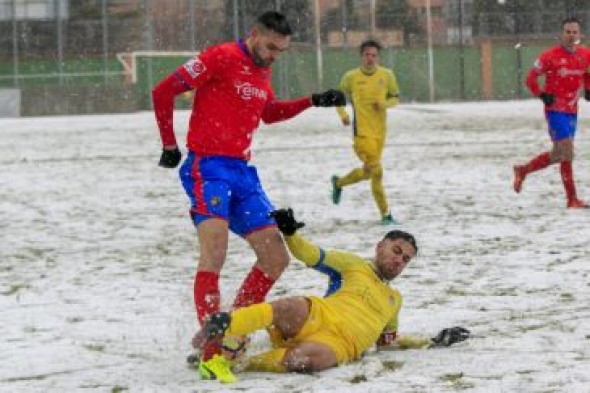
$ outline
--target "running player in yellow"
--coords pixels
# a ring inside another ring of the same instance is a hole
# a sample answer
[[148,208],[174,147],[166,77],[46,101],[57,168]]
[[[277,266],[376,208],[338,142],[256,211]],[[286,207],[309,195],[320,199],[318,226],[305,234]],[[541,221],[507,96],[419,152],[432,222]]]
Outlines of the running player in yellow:
[[[392,218],[382,183],[383,171],[381,160],[387,132],[386,125],[386,110],[399,103],[399,90],[395,74],[389,69],[379,66],[379,53],[382,47],[376,40],[367,40],[360,45],[361,66],[345,73],[340,82],[339,89],[350,96],[354,113],[353,124],[354,137],[353,148],[363,165],[354,169],[342,177],[335,175],[331,178],[333,188],[332,197],[334,204],[339,204],[343,187],[362,181],[370,179],[372,193],[380,213],[382,224],[388,225],[398,223]],[[351,125],[350,117],[344,106],[336,108],[344,126]]]
[[[371,345],[397,345],[404,348],[419,348],[433,346],[448,346],[468,338],[470,332],[460,327],[445,329],[434,338],[405,336],[397,337],[398,317],[402,302],[400,291],[389,286],[389,282],[399,275],[419,250],[412,234],[398,230],[390,231],[376,245],[374,258],[370,260],[343,251],[326,251],[310,243],[295,232],[304,225],[294,219],[292,209],[281,209],[272,213],[281,232],[285,235],[288,247],[295,257],[311,267],[321,263],[340,272],[343,280],[341,288],[326,298],[312,296],[284,298],[268,303],[261,303],[236,310],[230,313],[219,312],[211,315],[203,328],[210,340],[218,340],[222,337],[246,335],[260,329],[267,329],[270,333],[273,349],[250,358],[246,369],[252,371],[282,372],[292,371],[299,372],[319,371],[358,359]],[[218,379],[225,383],[237,380],[231,370],[231,364],[224,356],[218,355],[199,369],[209,379]]]

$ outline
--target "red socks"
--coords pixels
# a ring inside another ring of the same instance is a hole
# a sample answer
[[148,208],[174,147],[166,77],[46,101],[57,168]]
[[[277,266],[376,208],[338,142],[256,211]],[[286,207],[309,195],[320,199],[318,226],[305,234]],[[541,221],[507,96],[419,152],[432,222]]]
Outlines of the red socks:
[[[219,311],[220,307],[219,274],[206,271],[197,271],[194,284],[194,300],[199,322],[203,325],[205,318],[209,315]],[[275,281],[270,278],[261,270],[254,266],[243,282],[234,302],[233,309],[238,308],[258,303],[263,302],[265,298]],[[202,359],[206,361],[215,355],[220,353],[220,340],[211,340],[202,349]]]
[[202,271],[197,271],[194,283],[194,300],[199,322],[202,326],[206,317],[211,314],[219,311],[220,306],[219,276],[216,272]]
[[575,184],[573,178],[572,162],[565,161],[560,163],[560,171],[568,202],[577,199]]
[[253,267],[249,274],[244,280],[236,296],[233,306],[234,309],[244,307],[249,305],[263,302],[267,294],[272,287],[275,281],[258,268],[257,267]]
[[525,175],[545,168],[550,165],[551,161],[549,152],[544,152],[534,158],[528,163],[524,167]]

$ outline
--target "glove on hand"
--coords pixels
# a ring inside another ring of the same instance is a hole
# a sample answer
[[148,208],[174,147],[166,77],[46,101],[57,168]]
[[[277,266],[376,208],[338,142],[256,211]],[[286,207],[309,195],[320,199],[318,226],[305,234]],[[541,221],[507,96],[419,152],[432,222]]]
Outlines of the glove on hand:
[[464,328],[460,327],[453,327],[441,330],[437,336],[431,339],[434,347],[440,347],[442,346],[447,347],[451,345],[465,340],[470,337],[470,331]]
[[312,94],[311,97],[312,105],[321,107],[344,106],[346,105],[346,99],[344,95],[340,90],[331,89],[321,93]]
[[586,101],[590,101],[590,90],[585,90],[585,92],[584,97]]
[[555,96],[552,94],[546,93],[544,92],[539,95],[539,98],[543,101],[546,106],[552,106],[555,101]]
[[178,148],[176,148],[171,150],[163,149],[159,163],[159,166],[166,168],[173,168],[177,167],[181,160],[182,154]]
[[299,229],[306,225],[302,222],[297,222],[294,217],[292,208],[286,209],[280,209],[270,212],[269,216],[274,218],[278,226],[278,228],[284,235],[291,236]]

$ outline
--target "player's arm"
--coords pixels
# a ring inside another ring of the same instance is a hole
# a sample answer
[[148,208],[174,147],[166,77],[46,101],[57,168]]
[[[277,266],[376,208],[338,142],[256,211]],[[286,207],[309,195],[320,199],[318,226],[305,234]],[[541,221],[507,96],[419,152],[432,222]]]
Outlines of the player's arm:
[[344,94],[338,90],[330,89],[321,93],[315,93],[310,96],[288,101],[276,101],[273,93],[265,107],[261,116],[262,120],[267,124],[289,119],[295,116],[311,106],[324,107],[330,107],[340,105],[345,105],[346,101]]
[[396,76],[392,71],[389,71],[388,86],[386,97],[384,104],[384,108],[390,108],[395,106],[399,104],[399,88]]
[[542,91],[538,81],[538,79],[543,73],[543,69],[541,63],[540,64],[541,59],[537,59],[534,64],[534,66],[529,69],[526,80],[526,85],[529,90],[531,94],[538,97]]
[[378,349],[390,348],[409,349],[419,349],[431,347],[432,342],[430,338],[421,335],[405,334],[402,335],[398,334],[398,323],[399,307],[396,313],[386,326],[376,343]]
[[298,99],[281,101],[275,100],[274,94],[271,94],[270,98],[265,107],[261,115],[262,122],[269,124],[289,119],[297,115],[308,108],[312,105],[311,97],[303,97]]
[[545,92],[539,84],[538,79],[541,76],[547,74],[547,65],[549,62],[547,58],[548,55],[542,54],[539,58],[535,60],[533,67],[529,71],[526,80],[526,85],[531,93],[533,95],[540,98],[542,100],[546,107],[553,105],[555,98],[554,94]]
[[168,168],[173,168],[177,166],[182,158],[181,153],[178,147],[173,126],[173,119],[174,103],[175,97],[187,91],[196,89],[209,81],[218,70],[222,61],[219,61],[220,55],[217,49],[214,49],[203,52],[180,67],[173,73],[169,75],[156,85],[152,91],[152,100],[155,114],[162,142],[163,149],[159,165]]
[[339,272],[344,270],[349,266],[359,263],[358,258],[353,258],[352,254],[338,251],[325,251],[319,247],[313,244],[295,231],[301,228],[306,224],[297,221],[294,217],[292,209],[279,209],[269,213],[275,220],[279,229],[284,236],[288,247],[292,255],[297,259],[303,262],[309,267],[313,267],[322,264]]
[[378,349],[421,349],[441,347],[446,347],[465,340],[470,337],[470,331],[464,328],[456,326],[456,327],[442,329],[435,337],[431,338],[423,335],[415,334],[398,334],[396,322],[395,327],[388,325],[381,334],[376,344]]
[[[350,96],[351,92],[351,73],[347,72],[341,79],[339,86],[339,90],[346,94]],[[345,105],[337,106],[336,107],[337,112],[341,120],[342,124],[346,126],[350,124],[350,117],[348,113],[345,108]]]
[[152,91],[152,100],[156,118],[162,142],[164,149],[172,149],[177,148],[177,144],[173,126],[173,119],[174,101],[175,97],[184,92],[191,90],[191,88],[180,76],[176,71],[166,77],[156,85]]
[[402,296],[396,291],[395,301],[393,306],[395,309],[392,317],[383,330],[376,343],[378,349],[389,348],[411,349],[412,348],[425,348],[429,346],[431,342],[429,338],[407,334],[403,335],[398,335],[399,322],[398,324],[400,310],[402,305]]
[[318,246],[314,245],[307,240],[307,239],[296,233],[290,236],[285,236],[286,243],[290,251],[295,258],[305,263],[309,267],[313,267],[321,261],[322,257],[322,250]]
[[[584,89],[584,94],[585,100],[590,101],[590,65],[589,65],[586,69],[583,77]],[[590,64],[590,52],[590,48],[585,48],[585,55],[588,59],[588,63]]]

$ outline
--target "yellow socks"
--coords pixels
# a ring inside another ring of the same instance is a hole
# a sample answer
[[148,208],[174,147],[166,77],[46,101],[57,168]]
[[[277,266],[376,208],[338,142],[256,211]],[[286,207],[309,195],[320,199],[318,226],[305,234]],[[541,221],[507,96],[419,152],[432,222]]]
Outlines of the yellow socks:
[[382,168],[379,166],[376,170],[371,176],[371,191],[382,217],[388,214],[389,210],[386,196],[385,195],[382,179]]
[[287,348],[277,348],[257,355],[250,358],[246,370],[250,371],[282,373],[286,372],[286,368],[283,361]]
[[273,316],[272,306],[268,303],[260,303],[235,310],[231,314],[231,321],[229,329],[226,332],[227,335],[231,335],[242,336],[264,328],[272,324]]

